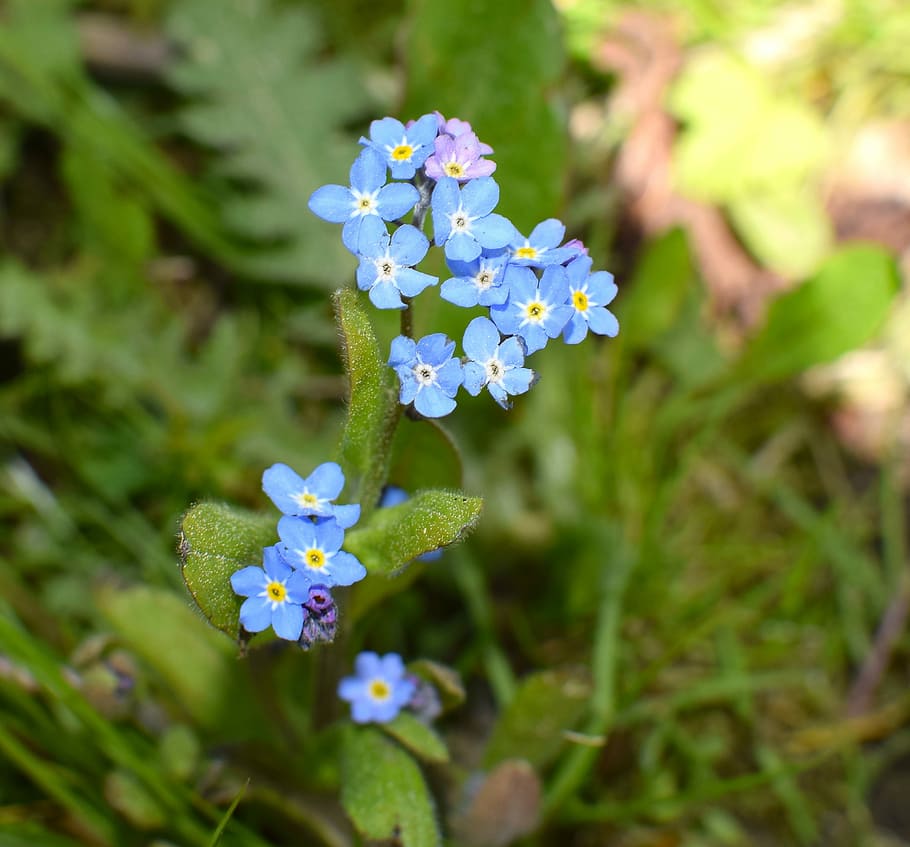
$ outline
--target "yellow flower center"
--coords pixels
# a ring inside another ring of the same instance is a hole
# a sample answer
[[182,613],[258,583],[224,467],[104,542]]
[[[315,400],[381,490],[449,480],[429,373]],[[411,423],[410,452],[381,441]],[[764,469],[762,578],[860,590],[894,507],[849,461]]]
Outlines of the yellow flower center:
[[451,177],[458,178],[464,175],[465,168],[456,161],[450,161],[445,164],[443,169],[446,174]]
[[266,592],[269,599],[274,602],[279,603],[284,601],[287,593],[286,589],[283,583],[275,581],[271,581],[266,588]]
[[368,197],[363,197],[359,202],[359,207],[362,209],[368,209],[371,207],[372,203],[371,199]]
[[320,569],[325,565],[325,555],[322,550],[315,548],[311,548],[304,553],[304,561],[307,567],[315,570]]
[[388,684],[383,679],[373,679],[369,685],[369,691],[370,697],[374,700],[383,701],[388,699],[391,694],[391,690]]
[[588,298],[585,292],[578,290],[573,293],[572,298],[573,304],[576,310],[582,312],[586,311],[588,308]]
[[396,161],[409,161],[414,152],[414,148],[408,144],[400,144],[391,151],[391,158]]
[[537,322],[541,321],[545,315],[546,309],[545,304],[536,301],[528,304],[525,309],[527,318],[532,321]]
[[317,496],[308,492],[304,492],[295,496],[297,503],[304,508],[313,508],[317,506],[319,501]]
[[516,258],[523,259],[536,259],[538,255],[536,248],[529,246],[517,248],[514,254]]

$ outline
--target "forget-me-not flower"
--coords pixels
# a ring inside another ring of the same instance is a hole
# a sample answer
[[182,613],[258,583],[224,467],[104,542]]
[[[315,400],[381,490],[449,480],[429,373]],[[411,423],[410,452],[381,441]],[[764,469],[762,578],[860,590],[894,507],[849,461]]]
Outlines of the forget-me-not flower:
[[314,521],[286,516],[279,520],[278,533],[282,543],[278,546],[285,561],[305,576],[309,585],[321,585],[329,588],[337,585],[348,586],[366,577],[366,569],[354,555],[340,549],[344,539],[344,531],[333,518],[318,518]]
[[389,117],[372,121],[370,129],[370,139],[361,138],[360,143],[370,146],[381,154],[389,167],[393,178],[407,180],[414,176],[417,168],[422,166],[429,155],[433,154],[433,143],[438,131],[438,122],[435,114],[426,114],[407,127],[396,119]]
[[420,262],[426,254],[429,246],[427,238],[414,226],[402,225],[390,237],[386,231],[374,240],[361,239],[361,261],[356,273],[357,285],[361,290],[368,291],[370,300],[377,308],[392,309],[406,309],[400,295],[412,297],[439,281],[437,277],[415,270],[413,266]]
[[573,309],[566,304],[569,292],[569,282],[565,269],[559,265],[551,265],[545,268],[540,281],[531,268],[510,264],[507,269],[506,280],[510,292],[508,301],[504,304],[491,307],[490,316],[503,335],[518,335],[524,340],[528,354],[544,348],[549,338],[555,338],[562,330],[573,314]]
[[500,333],[492,321],[485,317],[477,317],[469,323],[463,338],[463,349],[470,360],[464,366],[464,388],[475,397],[486,387],[493,398],[504,409],[510,408],[509,396],[527,392],[535,380],[534,370],[523,367],[525,354],[523,341],[517,336],[512,336],[500,342]]
[[402,708],[408,704],[416,689],[415,681],[407,673],[401,656],[393,652],[381,657],[373,651],[359,653],[355,661],[355,676],[344,677],[338,685],[338,694],[341,699],[351,704],[351,718],[356,723],[385,723],[395,718]]
[[614,337],[618,334],[619,326],[617,319],[605,306],[615,298],[618,290],[612,275],[606,271],[590,272],[592,261],[587,255],[582,255],[565,265],[569,281],[569,295],[568,302],[575,311],[563,331],[564,341],[569,344],[578,344],[586,337],[589,327],[592,333]]
[[454,276],[443,283],[440,289],[440,296],[447,301],[463,307],[470,307],[478,305],[489,306],[504,303],[508,296],[508,289],[504,282],[505,270],[510,258],[507,250],[502,249],[495,251],[485,251],[477,258],[470,262],[450,260],[447,263]]
[[302,605],[308,598],[309,582],[303,574],[294,570],[282,560],[276,545],[263,549],[263,567],[249,566],[234,572],[230,579],[234,592],[247,598],[241,606],[239,620],[244,629],[252,633],[260,632],[271,626],[280,638],[295,641],[300,637],[307,612]]
[[454,397],[463,380],[462,362],[452,358],[455,346],[443,333],[435,333],[426,336],[418,342],[405,336],[399,336],[392,341],[389,364],[396,372],[400,381],[400,402],[405,405],[412,402],[419,413],[429,418],[441,417],[453,411],[456,405]]
[[573,241],[561,247],[558,246],[565,233],[565,225],[557,219],[551,217],[535,226],[528,238],[524,238],[520,233],[516,233],[509,245],[512,255],[511,261],[516,264],[534,267],[545,267],[552,264],[559,264],[569,259],[579,251]]
[[[438,127],[438,132],[440,135],[445,134],[455,138],[465,133],[473,132],[471,124],[467,121],[457,118],[451,118],[447,120],[438,110],[433,113],[437,117]],[[491,146],[483,142],[479,142],[480,150],[483,155],[489,155],[494,152]]]
[[461,182],[476,178],[489,176],[496,170],[496,163],[483,158],[483,153],[476,135],[470,131],[454,136],[447,134],[441,134],[434,140],[434,152],[425,162],[426,175],[437,181],[446,176],[451,177]]
[[492,212],[499,200],[499,186],[490,176],[472,180],[460,188],[457,180],[451,177],[444,177],[437,182],[431,197],[435,244],[443,246],[447,259],[469,262],[481,255],[482,249],[495,250],[505,247],[514,238],[515,228],[507,218]]
[[340,494],[344,486],[344,476],[340,466],[332,461],[319,465],[305,480],[286,464],[276,463],[264,471],[262,478],[262,489],[284,515],[302,517],[334,517],[341,528],[346,529],[356,524],[360,515],[360,504],[336,505],[332,503]]
[[374,148],[365,148],[350,169],[350,189],[339,185],[326,185],[319,188],[310,196],[308,204],[312,212],[324,220],[334,223],[343,223],[342,242],[352,253],[358,253],[361,232],[364,222],[392,221],[401,217],[417,204],[419,197],[417,189],[409,183],[396,183],[386,184],[386,161]]

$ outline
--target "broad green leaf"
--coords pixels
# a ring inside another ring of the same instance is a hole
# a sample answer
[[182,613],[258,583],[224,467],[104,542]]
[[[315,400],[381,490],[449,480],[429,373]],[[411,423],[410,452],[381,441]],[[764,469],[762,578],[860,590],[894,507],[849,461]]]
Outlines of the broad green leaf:
[[458,491],[432,490],[417,493],[411,499],[397,506],[376,510],[365,525],[348,533],[344,548],[357,556],[371,574],[389,574],[401,568],[422,554],[456,542],[475,525],[481,513],[483,502],[481,498],[469,497]]
[[460,487],[463,483],[461,458],[457,445],[441,423],[433,419],[413,420],[406,417],[399,422],[393,445],[389,482],[411,492],[428,488]]
[[621,328],[620,340],[632,349],[647,348],[673,324],[694,281],[694,268],[683,230],[675,229],[656,239],[648,245],[639,262],[632,278],[624,288],[617,302],[617,312]]
[[376,729],[350,727],[344,738],[342,753],[342,804],[359,832],[365,839],[386,840],[394,839],[405,847],[433,847],[440,842],[432,801],[419,768],[410,755]]
[[586,711],[592,690],[590,680],[579,672],[566,670],[552,670],[534,673],[523,679],[514,697],[495,725],[484,756],[484,765],[489,768],[508,759],[517,758],[525,759],[538,768],[544,766],[555,757],[565,742],[564,731],[572,730]]
[[402,711],[393,721],[380,725],[384,731],[420,758],[431,763],[440,763],[448,761],[449,754],[444,742],[434,730],[419,720],[412,714]]
[[763,265],[787,278],[803,279],[815,272],[829,252],[833,241],[831,224],[819,195],[803,186],[780,190],[756,191],[736,198],[730,202],[730,215],[739,234],[747,246]]
[[399,414],[395,393],[391,384],[393,373],[381,355],[373,326],[356,289],[344,288],[335,293],[334,302],[343,359],[349,383],[347,414],[341,442],[341,460],[347,475],[359,478],[358,499],[361,504],[363,518],[367,517],[379,498],[381,487],[386,478],[394,424]]
[[167,822],[167,812],[135,776],[127,771],[118,769],[109,773],[104,780],[104,796],[107,803],[134,826],[140,829],[159,829]]
[[557,11],[549,0],[502,0],[493,4],[480,0],[464,0],[456,8],[431,0],[410,0],[408,7],[408,86],[404,119],[434,110],[469,121],[482,141],[492,144],[498,166],[495,177],[502,191],[498,210],[526,232],[542,219],[557,214],[564,190],[567,146],[567,124],[553,96],[563,70],[564,55]]
[[771,304],[764,327],[745,349],[737,366],[737,372],[742,378],[761,381],[783,379],[794,375],[814,365],[829,361],[870,341],[883,325],[898,288],[898,277],[893,259],[883,248],[863,245],[843,248],[828,259],[815,277],[778,298]]
[[433,685],[439,694],[444,713],[462,704],[466,696],[462,681],[457,671],[442,664],[424,659],[412,661],[408,665],[408,671]]
[[225,504],[209,502],[202,502],[192,507],[183,517],[179,540],[182,576],[197,605],[212,625],[234,638],[239,637],[239,611],[242,599],[232,592],[230,576],[242,567],[261,564],[263,547],[277,542],[277,521],[273,516],[261,515],[236,509]]
[[171,80],[178,89],[196,101],[183,112],[183,126],[192,137],[221,151],[216,163],[220,175],[236,181],[239,188],[221,204],[227,226],[240,235],[270,245],[246,262],[247,271],[265,277],[333,287],[353,272],[353,260],[342,245],[338,228],[316,218],[306,207],[310,194],[323,183],[347,183],[349,169],[359,151],[355,139],[341,131],[345,123],[363,114],[368,104],[366,89],[353,64],[341,58],[319,59],[324,45],[312,12],[300,6],[292,8],[265,0],[186,0],[175,5],[168,22],[169,33],[183,48],[185,59],[172,70]]

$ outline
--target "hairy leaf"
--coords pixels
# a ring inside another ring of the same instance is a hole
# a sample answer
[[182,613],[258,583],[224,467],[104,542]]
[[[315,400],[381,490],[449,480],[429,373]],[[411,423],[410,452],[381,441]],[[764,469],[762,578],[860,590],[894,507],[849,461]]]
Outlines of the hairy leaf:
[[382,725],[383,730],[420,758],[433,763],[440,763],[448,761],[449,755],[444,742],[434,730],[419,720],[412,714],[403,711],[392,721]]

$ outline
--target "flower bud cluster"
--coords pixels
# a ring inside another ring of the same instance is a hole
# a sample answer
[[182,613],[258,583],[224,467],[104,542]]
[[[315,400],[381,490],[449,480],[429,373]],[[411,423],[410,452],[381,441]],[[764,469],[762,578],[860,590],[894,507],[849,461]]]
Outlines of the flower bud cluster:
[[[350,173],[350,187],[326,184],[310,196],[309,208],[324,220],[343,224],[342,243],[360,259],[355,281],[378,309],[399,309],[440,279],[415,269],[432,245],[443,250],[451,276],[441,283],[440,297],[458,306],[488,308],[488,315],[471,320],[462,339],[464,359],[453,358],[455,346],[442,332],[416,340],[402,334],[393,341],[389,363],[400,379],[400,403],[410,404],[425,417],[440,417],[454,410],[459,387],[476,397],[485,387],[500,406],[510,408],[509,396],[527,392],[537,379],[523,361],[560,335],[567,344],[578,344],[590,333],[613,337],[619,329],[615,316],[606,308],[618,292],[611,273],[595,271],[583,243],[575,239],[562,243],[566,227],[554,218],[539,223],[526,238],[507,218],[494,212],[499,200],[499,186],[491,175],[497,166],[487,158],[494,150],[477,138],[469,123],[435,112],[405,125],[390,116],[374,122]],[[428,211],[432,216],[432,243],[422,231]]]

